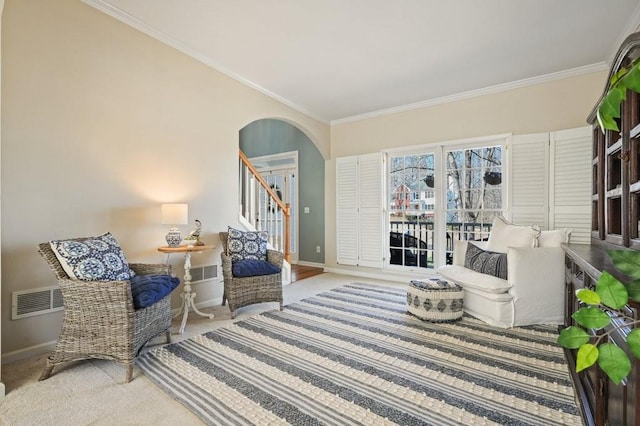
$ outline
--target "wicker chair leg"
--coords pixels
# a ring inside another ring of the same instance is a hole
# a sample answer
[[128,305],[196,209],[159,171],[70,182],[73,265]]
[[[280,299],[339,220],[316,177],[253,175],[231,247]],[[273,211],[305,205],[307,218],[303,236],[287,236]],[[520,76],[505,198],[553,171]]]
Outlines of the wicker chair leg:
[[281,302],[279,303],[280,307],[280,311],[283,311],[283,302]]
[[132,363],[128,363],[126,366],[126,383],[127,383],[131,382],[133,374],[133,365]]
[[49,364],[47,360],[47,365],[43,371],[39,379],[39,381],[45,380],[49,378],[51,376],[54,366]]
[[171,330],[167,330],[166,333],[166,337],[167,343],[171,343]]
[[231,318],[234,319],[235,319],[235,311],[231,311]]
[[223,294],[222,303],[221,307],[222,306],[225,306],[227,298],[226,299],[226,294]]

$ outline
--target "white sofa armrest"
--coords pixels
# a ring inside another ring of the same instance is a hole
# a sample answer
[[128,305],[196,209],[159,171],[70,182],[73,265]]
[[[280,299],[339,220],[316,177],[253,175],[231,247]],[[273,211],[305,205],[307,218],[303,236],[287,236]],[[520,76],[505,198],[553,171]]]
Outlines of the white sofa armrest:
[[512,286],[508,292],[513,296],[515,311],[514,326],[539,323],[558,324],[563,322],[564,300],[564,251],[558,247],[549,247],[533,248],[525,247],[517,248],[509,247],[507,253],[508,275],[508,281]]

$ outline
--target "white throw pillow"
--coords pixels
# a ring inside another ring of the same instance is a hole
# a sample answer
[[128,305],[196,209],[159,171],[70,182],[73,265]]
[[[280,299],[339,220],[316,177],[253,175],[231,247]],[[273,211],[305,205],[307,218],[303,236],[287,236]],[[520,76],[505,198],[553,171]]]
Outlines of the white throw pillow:
[[563,243],[568,243],[572,230],[567,228],[561,228],[563,229],[552,230],[548,230],[542,231],[538,238],[538,247],[559,247]]
[[527,226],[513,225],[502,217],[496,217],[493,222],[492,228],[488,240],[486,250],[501,253],[506,253],[508,247],[535,247],[537,238],[540,233],[540,229],[536,226]]

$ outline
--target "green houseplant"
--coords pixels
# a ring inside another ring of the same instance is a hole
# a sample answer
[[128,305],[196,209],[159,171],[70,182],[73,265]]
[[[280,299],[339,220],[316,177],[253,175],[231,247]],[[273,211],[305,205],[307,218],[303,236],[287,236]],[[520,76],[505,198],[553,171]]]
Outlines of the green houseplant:
[[603,272],[596,284],[595,291],[583,288],[576,291],[576,296],[584,306],[571,316],[581,326],[570,326],[562,330],[558,338],[558,343],[565,348],[577,349],[576,373],[597,364],[614,383],[619,384],[625,379],[631,370],[631,361],[625,352],[613,343],[609,343],[607,338],[612,331],[624,328],[632,329],[627,336],[627,343],[634,357],[640,358],[640,328],[635,328],[640,322],[626,315],[622,309],[631,300],[640,302],[640,251],[632,250],[609,250],[608,254],[616,268],[634,279],[625,285],[608,272]]
[[637,58],[628,68],[623,67],[611,77],[608,92],[602,99],[598,106],[597,115],[598,124],[602,131],[609,130],[616,131],[620,130],[615,119],[621,116],[621,102],[626,99],[627,90],[629,90],[640,93],[640,58]]

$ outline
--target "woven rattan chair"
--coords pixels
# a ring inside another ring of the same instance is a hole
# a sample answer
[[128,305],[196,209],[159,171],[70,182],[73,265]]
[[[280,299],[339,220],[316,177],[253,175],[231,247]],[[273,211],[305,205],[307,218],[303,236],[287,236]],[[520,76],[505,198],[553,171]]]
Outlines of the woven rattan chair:
[[[254,304],[269,302],[278,302],[282,311],[283,307],[282,278],[281,272],[274,274],[239,278],[233,276],[231,256],[227,255],[228,232],[220,232],[219,235],[223,248],[221,255],[223,276],[224,282],[223,307],[228,299],[232,319],[235,318],[235,310],[242,307]],[[267,250],[267,260],[281,270],[283,262],[283,253],[275,250]]]
[[[129,281],[86,281],[70,279],[58,260],[49,243],[43,243],[39,246],[39,252],[49,264],[55,274],[63,297],[64,315],[61,332],[57,340],[55,350],[47,359],[47,364],[39,380],[44,380],[51,376],[54,367],[72,361],[92,358],[113,360],[126,366],[126,382],[131,382],[133,363],[142,347],[151,339],[165,332],[168,343],[171,337],[171,309],[170,294],[154,304],[146,308],[135,310]],[[169,274],[171,266],[162,264],[129,264],[130,268],[138,275],[159,274]]]

